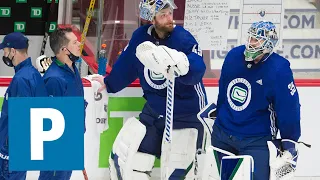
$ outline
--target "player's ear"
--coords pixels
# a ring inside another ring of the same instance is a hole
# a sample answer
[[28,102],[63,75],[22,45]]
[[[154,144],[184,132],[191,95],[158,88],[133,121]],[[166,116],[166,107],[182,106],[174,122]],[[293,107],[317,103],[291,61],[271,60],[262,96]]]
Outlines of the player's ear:
[[152,19],[151,23],[152,23],[154,26],[156,17],[155,15]]
[[65,52],[63,53],[67,52],[67,48],[65,46],[61,48],[61,52]]
[[12,53],[10,53],[13,57],[16,53],[16,49],[12,48],[10,48],[10,52]]

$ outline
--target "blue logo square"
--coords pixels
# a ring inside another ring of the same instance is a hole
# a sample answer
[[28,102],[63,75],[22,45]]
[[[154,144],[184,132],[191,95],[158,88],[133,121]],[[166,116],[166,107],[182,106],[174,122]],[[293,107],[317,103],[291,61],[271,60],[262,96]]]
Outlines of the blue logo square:
[[18,171],[39,170],[43,171],[60,170],[84,170],[84,97],[18,97],[18,98],[8,98],[9,148],[9,171]]

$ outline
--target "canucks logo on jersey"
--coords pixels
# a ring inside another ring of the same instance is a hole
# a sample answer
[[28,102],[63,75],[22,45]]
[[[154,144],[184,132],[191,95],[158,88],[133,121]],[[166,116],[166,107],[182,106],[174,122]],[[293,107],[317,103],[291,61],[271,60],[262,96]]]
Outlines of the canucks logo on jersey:
[[144,68],[144,77],[146,81],[152,88],[160,90],[161,89],[165,89],[167,86],[167,80],[161,73],[157,73],[150,70],[146,68]]
[[227,96],[228,102],[231,108],[236,111],[242,111],[247,108],[250,102],[251,98],[251,85],[246,79],[242,78],[236,78],[229,83],[227,90]]

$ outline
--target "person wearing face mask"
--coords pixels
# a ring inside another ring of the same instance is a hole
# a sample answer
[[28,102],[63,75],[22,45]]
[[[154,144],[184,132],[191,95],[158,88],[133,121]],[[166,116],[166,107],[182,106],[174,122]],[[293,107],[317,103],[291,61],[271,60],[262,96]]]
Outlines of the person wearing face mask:
[[1,44],[0,45],[0,49],[3,49],[4,53],[3,58],[2,58],[5,65],[9,66],[14,68],[15,73],[10,84],[7,89],[5,94],[1,112],[0,123],[0,180],[7,180],[11,179],[18,180],[22,180],[26,179],[26,171],[9,171],[9,166],[8,141],[9,143],[8,134],[8,117],[10,116],[8,113],[8,98],[13,97],[46,97],[47,95],[46,89],[43,81],[40,74],[33,66],[31,62],[31,59],[28,55],[28,38],[23,34],[19,32],[14,32],[5,36]]
[[[77,39],[71,28],[59,28],[50,34],[50,46],[52,50],[55,55],[56,56],[52,58],[52,62],[50,66],[44,74],[43,77],[47,91],[49,96],[54,97],[84,97],[84,91],[82,81],[78,70],[75,65],[75,61],[77,61],[80,55],[80,43]],[[39,180],[69,180],[72,174],[72,171],[41,171],[40,173]],[[85,119],[80,119],[78,123],[85,123]],[[88,103],[85,101],[84,113]]]

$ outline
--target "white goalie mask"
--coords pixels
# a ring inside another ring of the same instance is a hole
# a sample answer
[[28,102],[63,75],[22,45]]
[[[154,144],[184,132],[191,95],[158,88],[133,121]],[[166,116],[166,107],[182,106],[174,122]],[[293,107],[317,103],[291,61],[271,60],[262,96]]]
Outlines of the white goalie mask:
[[141,0],[139,6],[140,14],[140,18],[141,18],[148,21],[152,21],[152,20],[156,14],[158,12],[164,8],[167,4],[172,9],[177,9],[177,7],[173,1],[174,0]]
[[274,24],[272,22],[266,21],[260,21],[252,24],[248,31],[248,38],[246,44],[246,49],[244,53],[245,57],[245,60],[249,62],[254,60],[258,57],[262,55],[262,54],[271,53],[278,42],[278,36],[276,32],[276,28]]

